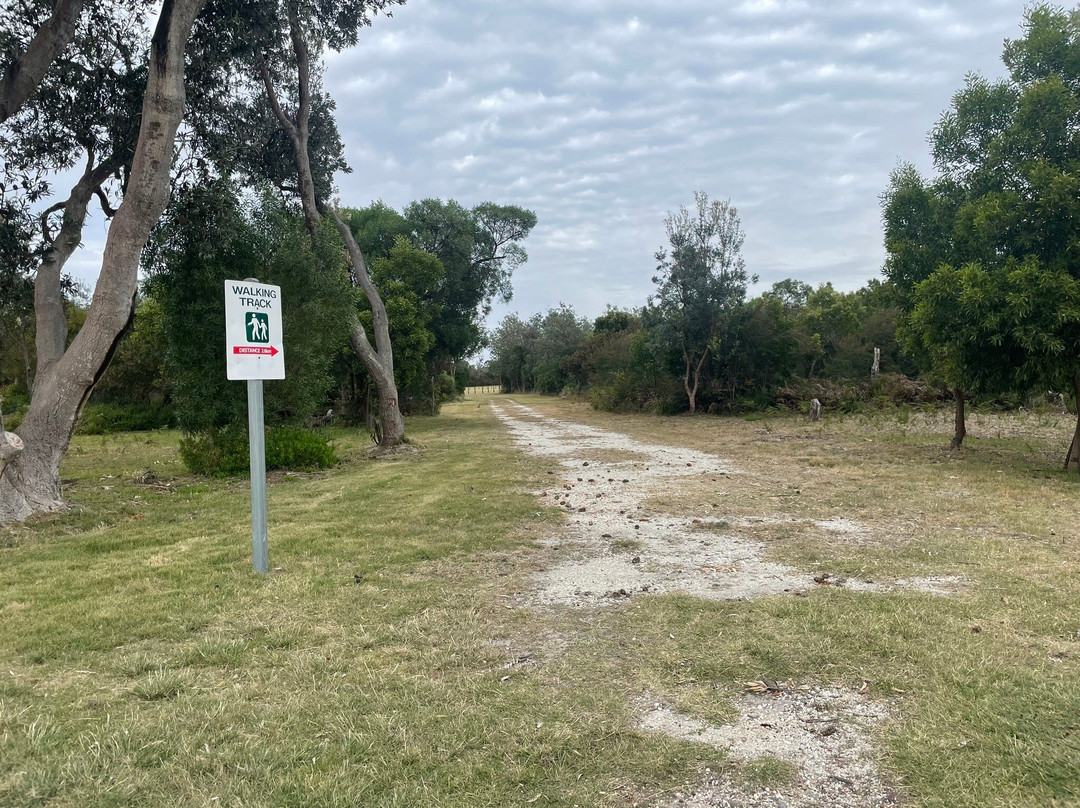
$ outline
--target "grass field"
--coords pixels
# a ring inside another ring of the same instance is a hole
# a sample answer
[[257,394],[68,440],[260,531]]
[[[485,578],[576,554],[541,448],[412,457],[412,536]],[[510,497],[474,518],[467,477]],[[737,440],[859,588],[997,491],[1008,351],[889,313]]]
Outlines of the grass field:
[[[802,597],[712,604],[683,596],[644,597],[599,612],[529,608],[518,597],[545,559],[535,539],[559,532],[561,515],[532,496],[553,468],[516,452],[482,398],[448,406],[440,418],[409,421],[412,450],[382,461],[366,457],[366,436],[342,431],[334,437],[343,465],[326,474],[273,476],[270,489],[271,576],[251,574],[247,482],[202,480],[184,475],[172,432],[77,438],[63,470],[71,512],[0,531],[0,806],[620,806],[661,802],[709,769],[741,777],[784,777],[783,767],[735,765],[720,751],[639,731],[631,701],[647,691],[705,719],[723,719],[742,682],[763,677],[868,688],[894,710],[881,741],[883,762],[913,806],[1039,806],[1080,804],[1080,547],[1076,517],[1079,480],[1057,470],[1070,425],[1056,416],[979,416],[969,427],[969,447],[949,453],[947,418],[900,413],[806,421],[612,416],[563,400],[515,397],[540,411],[659,442],[712,451],[755,473],[671,490],[649,503],[659,511],[767,520],[753,529],[775,559],[809,570],[875,578],[962,574],[970,584],[949,598],[912,591],[882,596],[823,586]],[[857,535],[791,527],[791,520],[853,520],[866,528]],[[135,483],[149,467],[167,486]]]

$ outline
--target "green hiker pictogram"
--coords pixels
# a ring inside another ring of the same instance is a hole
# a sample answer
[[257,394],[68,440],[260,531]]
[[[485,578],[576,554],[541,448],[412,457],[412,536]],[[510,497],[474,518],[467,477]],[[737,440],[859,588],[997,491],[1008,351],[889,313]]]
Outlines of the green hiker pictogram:
[[246,323],[246,327],[248,338],[248,342],[255,343],[269,343],[270,339],[268,315],[264,313],[252,312],[248,312]]

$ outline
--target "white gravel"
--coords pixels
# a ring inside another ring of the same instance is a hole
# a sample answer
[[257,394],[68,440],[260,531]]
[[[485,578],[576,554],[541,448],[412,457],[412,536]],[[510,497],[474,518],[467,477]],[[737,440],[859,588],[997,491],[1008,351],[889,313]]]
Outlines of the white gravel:
[[[640,593],[681,592],[713,600],[749,599],[813,587],[813,577],[787,566],[762,560],[764,546],[733,535],[700,531],[705,522],[643,512],[640,505],[650,495],[691,477],[704,477],[720,484],[724,476],[741,473],[730,461],[698,451],[640,442],[626,435],[596,429],[583,425],[540,416],[525,406],[510,404],[492,406],[522,449],[532,454],[558,458],[567,471],[547,490],[538,493],[547,502],[570,512],[568,559],[540,573],[534,599],[539,603],[581,606],[609,604]],[[644,457],[640,461],[600,462],[586,460],[589,450],[617,450],[633,452]]]
[[731,724],[714,726],[671,710],[660,704],[641,704],[641,728],[726,750],[733,760],[741,762],[772,758],[793,764],[799,771],[791,784],[753,789],[741,786],[729,778],[714,778],[663,804],[691,808],[752,808],[758,806],[801,808],[832,806],[876,808],[898,804],[898,795],[880,777],[870,733],[889,714],[886,708],[862,695],[833,688],[817,688],[806,690],[791,689],[775,694],[742,696],[736,703],[740,716]]
[[[856,544],[875,541],[871,528],[848,519],[809,520],[783,515],[738,516],[704,519],[685,518],[644,510],[643,502],[690,479],[723,488],[726,477],[745,473],[730,460],[694,450],[643,442],[622,434],[544,416],[508,400],[491,406],[522,451],[558,460],[564,469],[538,497],[546,504],[569,513],[568,530],[544,542],[562,558],[536,575],[536,589],[523,597],[534,604],[600,608],[645,593],[681,592],[713,600],[748,599],[803,591],[818,585],[840,586],[858,591],[882,593],[904,588],[950,595],[969,583],[961,576],[937,576],[888,582],[809,574],[765,559],[765,545],[746,536],[760,526],[791,524],[839,535]],[[716,727],[648,701],[638,704],[643,729],[726,749],[736,762],[772,757],[796,765],[799,774],[790,786],[751,789],[727,777],[709,777],[662,804],[662,808],[878,808],[899,804],[899,796],[882,779],[870,736],[875,724],[887,717],[887,710],[862,695],[829,687],[741,697],[735,704],[740,714],[734,723]],[[617,462],[596,461],[597,452],[633,458]]]
[[[617,603],[636,594],[681,592],[710,600],[735,600],[798,592],[817,586],[813,576],[786,565],[764,560],[765,544],[724,531],[725,525],[752,529],[758,525],[796,524],[860,539],[872,536],[869,527],[847,519],[805,520],[774,516],[689,519],[646,511],[641,506],[648,498],[693,478],[723,487],[726,477],[745,473],[730,460],[699,451],[639,441],[626,435],[540,415],[530,408],[509,401],[491,406],[521,449],[535,455],[556,458],[565,469],[546,490],[536,492],[544,503],[570,513],[567,536],[548,542],[567,557],[537,575],[537,588],[526,599],[542,605],[594,606]],[[827,584],[864,592],[890,592],[904,587],[936,594],[952,594],[964,585],[964,580],[954,576],[887,582],[832,577]],[[595,461],[595,452],[631,453],[639,459],[614,462]]]

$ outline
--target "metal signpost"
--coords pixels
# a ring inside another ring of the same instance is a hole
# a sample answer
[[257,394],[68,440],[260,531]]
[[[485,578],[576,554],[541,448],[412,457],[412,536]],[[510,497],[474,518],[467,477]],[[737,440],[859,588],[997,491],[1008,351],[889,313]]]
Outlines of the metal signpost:
[[225,280],[225,300],[227,379],[247,381],[252,524],[253,567],[257,573],[269,572],[267,522],[263,380],[285,378],[282,332],[280,287],[261,283],[253,279],[241,281]]

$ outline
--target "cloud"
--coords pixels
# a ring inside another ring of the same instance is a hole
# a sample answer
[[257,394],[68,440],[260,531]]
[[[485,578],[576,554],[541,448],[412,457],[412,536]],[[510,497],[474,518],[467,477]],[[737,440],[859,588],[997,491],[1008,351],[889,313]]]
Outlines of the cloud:
[[[676,8],[642,0],[476,0],[468,5],[411,0],[389,19],[379,17],[351,52],[328,55],[324,85],[338,99],[338,121],[354,173],[337,177],[343,202],[359,206],[379,197],[397,207],[427,196],[454,197],[467,206],[490,200],[534,208],[541,222],[527,244],[530,260],[516,273],[514,302],[507,308],[527,315],[567,301],[585,316],[597,316],[606,304],[641,305],[652,291],[653,254],[664,242],[664,212],[691,202],[695,188],[732,201],[743,215],[747,266],[766,285],[788,276],[854,289],[879,273],[883,254],[878,197],[899,158],[930,169],[925,136],[971,69],[999,76],[1002,40],[1020,34],[1024,0],[744,0],[729,5],[711,0],[685,0]],[[79,264],[80,272],[93,277],[93,249]]]

